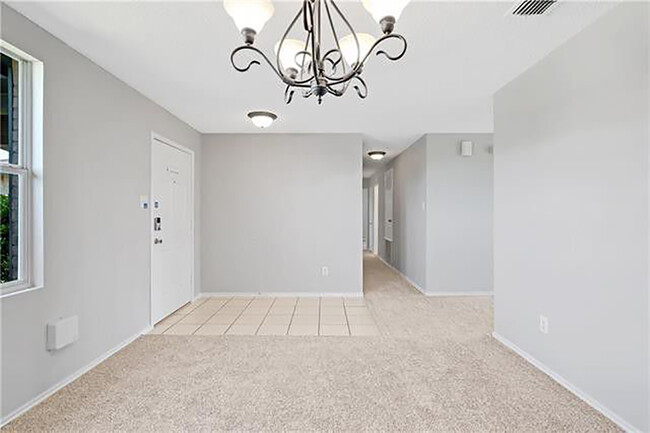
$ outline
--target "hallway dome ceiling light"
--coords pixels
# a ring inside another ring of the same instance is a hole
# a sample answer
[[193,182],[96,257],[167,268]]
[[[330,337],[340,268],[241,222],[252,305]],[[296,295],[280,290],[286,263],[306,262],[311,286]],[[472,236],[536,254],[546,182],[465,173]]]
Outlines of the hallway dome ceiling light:
[[384,151],[372,151],[368,153],[368,155],[369,157],[374,160],[381,160],[386,156],[386,152]]
[[[296,90],[300,90],[305,98],[315,96],[320,104],[325,95],[343,96],[349,87],[353,87],[360,98],[365,99],[368,93],[367,85],[361,76],[364,65],[373,52],[392,61],[400,60],[406,54],[407,42],[403,36],[394,32],[395,23],[410,0],[363,0],[363,5],[380,25],[382,36],[377,39],[366,33],[357,33],[334,0],[302,0],[302,5],[275,47],[274,62],[253,44],[257,35],[275,11],[270,0],[224,0],[224,6],[227,13],[232,17],[244,40],[244,44],[234,49],[231,54],[231,63],[238,72],[246,72],[254,65],[261,65],[260,60],[252,59],[244,66],[238,66],[236,58],[245,51],[261,57],[285,85],[285,103],[290,103]],[[389,39],[397,40],[400,44],[399,52],[392,54],[376,48]],[[305,33],[300,40],[287,38],[296,27]],[[324,46],[324,39],[335,41],[331,47]],[[329,32],[332,38],[323,38],[323,32]],[[342,22],[341,28],[337,29],[335,22]],[[343,33],[348,35],[340,38]]]
[[263,129],[271,126],[273,122],[277,119],[277,115],[273,113],[266,111],[251,111],[247,115],[255,126]]

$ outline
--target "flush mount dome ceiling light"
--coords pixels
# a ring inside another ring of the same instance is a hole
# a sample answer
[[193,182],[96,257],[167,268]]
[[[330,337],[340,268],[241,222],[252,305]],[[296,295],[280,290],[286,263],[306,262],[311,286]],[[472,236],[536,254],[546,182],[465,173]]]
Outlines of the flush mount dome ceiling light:
[[[323,97],[328,94],[340,97],[352,86],[360,98],[365,99],[368,93],[367,85],[361,77],[363,67],[372,53],[380,54],[392,61],[397,61],[405,55],[407,48],[406,38],[394,32],[395,23],[410,0],[362,0],[362,4],[379,24],[382,34],[379,38],[363,33],[357,33],[334,0],[301,0],[302,5],[275,47],[274,62],[253,44],[257,35],[273,14],[274,8],[270,0],[224,0],[225,11],[232,17],[244,40],[244,44],[234,49],[231,55],[231,63],[238,72],[246,72],[254,65],[262,64],[260,60],[252,59],[244,66],[237,66],[236,57],[247,51],[262,58],[285,85],[285,103],[290,103],[296,90],[301,90],[304,98],[315,96],[320,104]],[[383,50],[376,50],[379,45],[390,39],[398,41],[401,47],[399,51],[392,55]],[[304,32],[300,40],[287,38],[292,31]],[[331,33],[331,37],[323,37],[323,32]],[[335,22],[341,25],[338,31]],[[328,47],[324,41],[331,41]]]
[[368,153],[368,155],[369,157],[374,160],[380,160],[384,158],[386,154],[386,152],[384,151],[372,151]]
[[260,128],[266,128],[270,126],[277,119],[277,115],[273,113],[266,111],[251,111],[247,115],[251,120],[254,125]]

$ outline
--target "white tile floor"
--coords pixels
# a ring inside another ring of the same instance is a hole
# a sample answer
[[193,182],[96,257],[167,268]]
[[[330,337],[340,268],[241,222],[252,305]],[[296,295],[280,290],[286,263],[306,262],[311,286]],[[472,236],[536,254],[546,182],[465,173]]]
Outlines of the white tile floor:
[[380,332],[363,298],[342,298],[338,297],[316,298],[298,298],[280,297],[276,298],[256,297],[212,297],[197,300],[186,305],[158,323],[150,333],[170,335],[219,335],[308,336],[379,336]]

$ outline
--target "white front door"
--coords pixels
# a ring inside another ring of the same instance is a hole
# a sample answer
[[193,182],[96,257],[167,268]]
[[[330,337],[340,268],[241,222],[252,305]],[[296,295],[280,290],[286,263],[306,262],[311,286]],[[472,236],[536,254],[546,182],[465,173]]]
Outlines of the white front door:
[[153,325],[192,299],[193,280],[193,158],[191,153],[155,138],[152,143],[151,230],[152,253],[151,260],[152,271],[151,308],[151,319]]

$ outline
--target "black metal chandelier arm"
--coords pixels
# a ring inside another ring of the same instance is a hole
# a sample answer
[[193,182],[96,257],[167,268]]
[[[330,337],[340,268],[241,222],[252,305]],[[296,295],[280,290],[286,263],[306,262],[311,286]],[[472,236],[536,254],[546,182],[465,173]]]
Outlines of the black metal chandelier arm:
[[401,51],[398,55],[394,56],[389,55],[386,51],[382,50],[377,51],[376,56],[383,55],[388,59],[392,61],[397,61],[401,59],[406,53],[408,46],[406,39],[402,35],[398,34],[389,34],[391,35],[386,35],[379,39],[372,47],[368,54],[369,55],[379,43],[388,39],[397,39],[403,43],[403,46]]
[[285,77],[283,73],[285,69],[281,63],[280,59],[280,55],[282,51],[285,41],[288,35],[296,23],[303,13],[303,9],[307,7],[307,0],[305,0],[301,9],[295,16],[285,31],[277,47],[276,57],[276,61],[277,71],[279,71],[283,77],[283,82]]
[[363,65],[363,62],[359,62],[360,53],[361,53],[360,45],[356,31],[354,29],[350,23],[333,0],[325,0],[326,9],[328,13],[329,20],[337,47],[338,50],[341,51],[339,44],[338,34],[337,36],[335,29],[329,10],[327,6],[328,2],[329,1],[334,9],[338,14],[350,31],[352,35],[356,45],[357,53],[357,64]]
[[311,32],[313,29],[313,11],[311,7],[310,0],[303,0],[303,5],[299,13],[301,13],[303,17],[303,27],[306,32]]
[[401,51],[396,55],[391,55],[383,50],[376,51],[376,55],[383,55],[391,61],[396,61],[401,59],[406,53],[408,46],[406,39],[401,35],[393,33],[391,34],[385,35],[378,39],[371,47],[363,58],[362,61],[342,77],[325,77],[333,81],[329,84],[339,84],[350,80],[360,73],[364,65],[370,56],[380,44],[389,39],[396,39],[403,43]]
[[344,95],[346,91],[348,86],[347,87],[347,82],[343,87],[342,89],[337,89],[332,86],[328,84],[327,87],[327,92],[337,97],[339,97]]
[[328,20],[330,27],[336,46],[336,48],[329,51],[324,55],[324,62],[330,54],[338,52],[340,58],[335,62],[333,62],[332,67],[333,73],[336,73],[336,70],[339,63],[341,63],[344,75],[347,71],[346,70],[345,62],[343,61],[343,57],[337,32],[330,13],[329,6],[326,0],[324,4],[327,14]]
[[359,83],[353,86],[356,91],[358,96],[362,99],[366,98],[368,94],[368,89],[367,85],[363,79],[358,75],[356,75],[353,79],[357,79]]
[[246,44],[238,47],[232,51],[230,58],[232,66],[239,72],[246,72],[254,65],[261,65],[260,61],[256,60],[252,60],[244,67],[238,67],[235,61],[235,56],[239,53],[246,50],[254,52],[258,54],[266,61],[273,71],[279,78],[283,79],[282,74],[276,69],[272,63],[266,56],[262,51],[251,45]]
[[260,50],[254,46],[250,45],[242,45],[231,52],[231,63],[237,72],[246,72],[254,65],[261,65],[260,61],[256,60],[252,60],[244,67],[237,66],[235,60],[235,56],[239,53],[246,50],[259,54],[266,62],[273,71],[285,84],[296,87],[310,88],[310,86],[304,83],[296,83],[295,81],[291,80],[278,71],[268,57]]
[[368,88],[366,82],[362,79],[360,75],[355,75],[354,77],[342,84],[342,88],[337,89],[332,85],[328,83],[327,89],[328,93],[338,97],[343,96],[347,91],[349,87],[354,81],[356,79],[360,83],[352,85],[358,95],[361,99],[365,99],[368,94]]
[[286,89],[285,90],[285,102],[286,104],[290,104],[294,95],[295,91],[291,85],[287,85]]
[[[343,61],[343,57],[341,53],[338,49],[330,49],[323,57],[323,64],[329,62],[331,66],[333,74],[335,74],[339,64],[342,64],[343,68],[343,73],[345,73],[345,64]],[[334,54],[338,54],[338,59],[334,60],[329,57]],[[324,74],[326,78],[328,78],[328,74]]]

